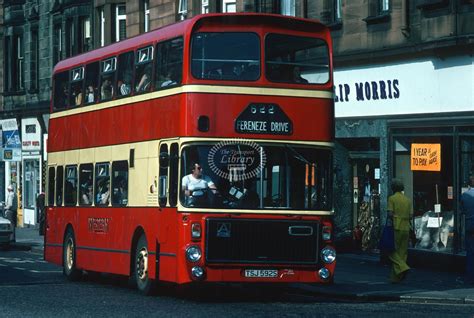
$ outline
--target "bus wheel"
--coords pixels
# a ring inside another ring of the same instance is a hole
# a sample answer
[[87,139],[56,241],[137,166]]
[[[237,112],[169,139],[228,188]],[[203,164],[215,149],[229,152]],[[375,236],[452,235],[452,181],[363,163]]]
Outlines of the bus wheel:
[[153,289],[153,281],[149,278],[148,274],[149,264],[149,253],[147,245],[147,241],[145,235],[142,235],[138,241],[135,252],[135,257],[133,273],[137,287],[140,292],[145,295],[150,295]]
[[69,229],[65,235],[65,239],[63,245],[63,273],[69,280],[74,281],[79,279],[81,275],[81,271],[76,268],[76,245],[73,231]]

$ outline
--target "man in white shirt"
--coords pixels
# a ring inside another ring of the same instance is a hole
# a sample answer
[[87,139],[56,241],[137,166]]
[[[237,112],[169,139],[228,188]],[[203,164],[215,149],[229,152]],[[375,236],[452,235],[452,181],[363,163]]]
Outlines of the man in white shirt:
[[185,195],[187,204],[191,204],[189,199],[192,197],[202,197],[206,194],[203,192],[210,188],[214,194],[218,191],[213,181],[207,176],[203,175],[201,165],[198,163],[193,163],[191,167],[191,174],[187,175],[182,178],[182,190]]
[[9,185],[7,188],[8,192],[5,205],[5,217],[10,220],[11,223],[14,229],[14,238],[15,236],[16,227],[17,219],[17,210],[18,206],[16,194],[12,185]]

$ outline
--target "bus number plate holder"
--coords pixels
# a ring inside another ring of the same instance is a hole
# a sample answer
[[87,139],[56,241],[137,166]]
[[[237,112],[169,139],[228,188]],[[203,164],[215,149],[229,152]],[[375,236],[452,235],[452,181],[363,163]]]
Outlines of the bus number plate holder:
[[246,269],[244,272],[244,276],[247,278],[274,278],[278,277],[278,270],[270,269]]

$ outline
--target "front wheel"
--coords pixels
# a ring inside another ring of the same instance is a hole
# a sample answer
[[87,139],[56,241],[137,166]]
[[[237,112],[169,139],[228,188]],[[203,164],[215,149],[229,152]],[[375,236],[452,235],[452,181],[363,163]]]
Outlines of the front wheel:
[[68,230],[65,236],[63,247],[63,273],[70,281],[74,281],[79,279],[81,275],[81,271],[76,268],[76,245],[73,230]]
[[146,237],[143,234],[138,241],[135,252],[135,259],[134,264],[133,273],[137,287],[140,292],[145,295],[150,295],[153,289],[154,285],[153,281],[149,277],[148,273],[149,267],[149,254]]

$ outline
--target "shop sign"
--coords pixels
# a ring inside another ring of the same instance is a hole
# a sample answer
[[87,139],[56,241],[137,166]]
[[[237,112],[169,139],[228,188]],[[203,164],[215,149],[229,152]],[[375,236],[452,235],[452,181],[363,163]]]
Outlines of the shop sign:
[[441,144],[411,144],[411,171],[441,171]]
[[37,119],[35,118],[28,118],[22,120],[22,151],[24,152],[41,151],[41,138],[42,140],[41,128]]
[[7,119],[5,120],[1,120],[0,123],[2,127],[2,161],[21,161],[21,142],[16,119]]

